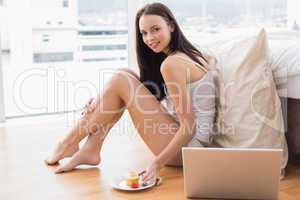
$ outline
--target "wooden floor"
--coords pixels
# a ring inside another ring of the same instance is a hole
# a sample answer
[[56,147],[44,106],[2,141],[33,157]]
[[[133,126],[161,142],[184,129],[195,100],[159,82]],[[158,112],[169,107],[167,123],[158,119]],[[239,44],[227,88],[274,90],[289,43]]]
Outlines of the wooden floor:
[[[25,199],[35,200],[44,199],[80,200],[91,199],[119,200],[124,199],[144,200],[149,199],[153,200],[160,199],[172,200],[181,199],[185,199],[183,188],[183,178],[182,169],[178,168],[166,168],[161,171],[161,175],[163,178],[163,185],[141,192],[133,193],[129,193],[117,191],[111,188],[110,183],[116,175],[123,174],[129,170],[140,170],[147,166],[153,157],[134,130],[129,122],[124,119],[111,132],[105,143],[101,154],[102,158],[102,163],[97,167],[88,167],[84,166],[72,172],[58,175],[53,173],[54,167],[46,166],[43,161],[46,156],[50,153],[59,137],[63,134],[70,128],[71,120],[64,117],[55,117],[55,121],[47,119],[43,120],[28,119],[25,123],[9,123],[0,125],[0,200]],[[280,199],[289,200],[300,200],[300,164],[296,162],[288,166],[286,178],[281,182],[280,189]]]

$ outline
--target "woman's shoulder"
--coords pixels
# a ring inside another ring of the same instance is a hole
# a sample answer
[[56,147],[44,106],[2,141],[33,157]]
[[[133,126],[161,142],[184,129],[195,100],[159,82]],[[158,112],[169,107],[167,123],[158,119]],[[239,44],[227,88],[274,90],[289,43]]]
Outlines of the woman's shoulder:
[[191,66],[188,66],[186,61],[182,60],[183,59],[178,57],[182,57],[186,59],[189,59],[188,56],[183,53],[182,53],[177,52],[167,56],[165,60],[162,62],[160,70],[163,75],[167,76],[171,74],[175,75],[178,77],[185,76],[187,73],[190,67]]
[[199,67],[199,63],[200,62],[202,65],[203,66],[207,66],[208,64],[208,62],[206,62],[210,59],[209,55],[203,55],[202,53],[202,57],[199,55],[194,56],[196,57],[196,58],[199,62],[196,62],[196,61],[191,58],[190,56],[183,52],[177,52],[173,54],[172,54],[167,57],[168,62],[179,63],[183,63],[181,64],[186,65],[188,63],[194,65],[198,65]]
[[175,60],[179,58],[191,59],[186,53],[178,51],[177,51],[173,53],[168,56],[167,58],[171,59],[175,59]]
[[178,52],[167,56],[164,60],[161,65],[161,70],[168,69],[168,68],[172,68],[174,70],[179,70],[180,68],[184,68],[186,65],[186,61],[183,61],[182,58],[187,59],[189,59],[188,56],[183,53],[178,53]]
[[192,60],[189,56],[182,52],[175,52],[167,56],[165,60],[164,60],[162,64],[166,65],[167,64],[175,64],[179,65],[185,63],[182,61],[190,61],[188,60],[192,61]]
[[[190,56],[183,52],[178,52],[174,53],[173,55],[170,55],[176,58],[183,58],[187,60],[189,60],[193,62],[194,62],[192,58]],[[201,52],[201,56],[199,55],[195,55],[195,56],[200,62],[206,60],[208,60],[212,57],[208,54],[203,52]]]

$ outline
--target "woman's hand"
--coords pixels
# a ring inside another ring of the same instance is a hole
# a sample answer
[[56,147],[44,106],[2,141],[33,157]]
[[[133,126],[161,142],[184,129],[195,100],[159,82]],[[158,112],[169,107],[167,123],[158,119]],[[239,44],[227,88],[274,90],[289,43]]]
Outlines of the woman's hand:
[[142,171],[142,180],[143,182],[147,182],[147,181],[155,179],[159,176],[159,172],[162,167],[159,164],[155,159],[143,173]]
[[94,101],[94,98],[92,98],[85,104],[84,108],[84,112],[83,110],[82,115],[85,115],[94,111],[96,107],[96,106],[93,101]]

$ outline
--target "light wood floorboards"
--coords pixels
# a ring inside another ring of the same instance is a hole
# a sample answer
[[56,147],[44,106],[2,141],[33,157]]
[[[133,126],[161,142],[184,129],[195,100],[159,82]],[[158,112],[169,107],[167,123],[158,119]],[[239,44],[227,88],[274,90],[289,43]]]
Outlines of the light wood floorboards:
[[[142,200],[149,199],[153,200],[164,199],[168,200],[185,199],[183,188],[183,176],[182,169],[166,167],[160,172],[163,179],[162,185],[143,192],[131,193],[122,192],[113,190],[110,186],[110,182],[117,175],[123,174],[129,170],[140,170],[147,166],[153,157],[138,135],[134,131],[131,124],[124,119],[118,125],[111,133],[105,142],[103,149],[101,153],[102,161],[98,167],[91,167],[83,166],[78,169],[68,173],[57,175],[53,173],[55,167],[46,166],[43,161],[53,148],[60,136],[66,132],[70,127],[71,122],[64,119],[57,118],[56,120],[48,120],[32,123],[11,125],[3,125],[0,128],[0,200],[30,199],[32,200],[47,199],[78,200],[93,199],[118,200],[125,199]],[[289,200],[300,200],[300,164],[295,164],[290,164],[287,169],[287,177],[281,182],[280,189],[280,199]]]

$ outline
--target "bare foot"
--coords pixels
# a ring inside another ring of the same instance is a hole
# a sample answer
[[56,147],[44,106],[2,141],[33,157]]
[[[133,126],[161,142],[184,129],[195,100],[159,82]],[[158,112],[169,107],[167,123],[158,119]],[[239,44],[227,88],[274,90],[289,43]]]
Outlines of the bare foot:
[[54,152],[50,157],[45,160],[46,164],[50,165],[54,165],[58,163],[60,160],[64,158],[73,156],[79,149],[79,145],[77,144],[71,145],[67,145],[61,142],[57,145],[57,146]]
[[101,160],[100,155],[98,150],[93,149],[86,146],[83,146],[82,149],[81,149],[73,155],[71,159],[66,163],[57,167],[55,171],[55,173],[60,173],[67,172],[72,170],[79,165],[83,164],[92,165],[94,166],[99,164]]

